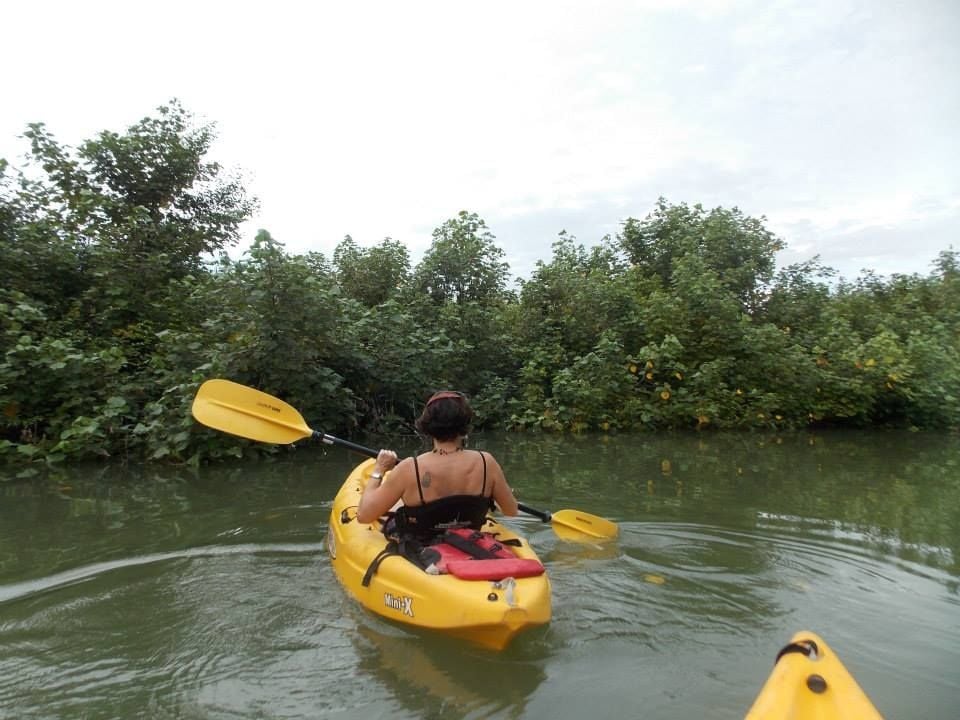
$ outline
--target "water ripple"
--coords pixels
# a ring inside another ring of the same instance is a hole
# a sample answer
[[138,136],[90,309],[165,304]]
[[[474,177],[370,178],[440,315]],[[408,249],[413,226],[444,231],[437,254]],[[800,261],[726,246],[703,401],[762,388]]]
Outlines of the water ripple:
[[96,563],[68,570],[44,577],[16,583],[0,586],[0,604],[86,581],[112,571],[174,560],[260,554],[315,554],[325,551],[324,543],[277,543],[266,544],[213,545],[160,553],[156,553]]
[[[960,642],[960,628],[945,615],[943,591],[954,586],[954,577],[934,567],[878,553],[867,536],[830,527],[810,527],[779,523],[747,530],[692,523],[625,522],[617,543],[579,550],[557,544],[545,554],[553,581],[555,602],[554,637],[563,637],[563,644],[580,645],[604,638],[640,642],[652,647],[672,642],[701,645],[720,651],[734,637],[754,637],[759,628],[777,628],[785,618],[806,618],[808,628],[837,629],[837,637],[847,637],[843,619],[855,613],[861,624],[904,615],[904,602],[917,608],[902,620],[896,636],[906,639],[911,631],[938,632],[942,639],[935,651],[948,656],[953,645]],[[946,604],[957,605],[955,590]]]
[[872,696],[888,678],[951,696],[960,686],[955,670],[960,636],[955,620],[960,600],[949,572],[877,551],[869,538],[818,525],[773,521],[749,529],[694,523],[621,521],[621,536],[614,542],[577,544],[559,540],[547,525],[520,523],[548,567],[553,588],[554,621],[496,656],[392,625],[364,611],[339,588],[320,543],[211,545],[95,563],[1,588],[0,701],[62,718],[105,717],[283,718],[376,716],[411,717],[535,717],[577,713],[593,697],[612,698],[628,716],[624,690],[639,674],[672,707],[693,687],[742,713],[768,670],[774,651],[797,629],[819,631],[839,652]]

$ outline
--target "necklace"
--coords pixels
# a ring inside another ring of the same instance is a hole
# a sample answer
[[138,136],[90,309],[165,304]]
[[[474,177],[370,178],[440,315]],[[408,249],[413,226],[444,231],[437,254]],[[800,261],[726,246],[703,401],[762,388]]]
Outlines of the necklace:
[[454,449],[446,449],[438,447],[433,447],[432,453],[442,455],[446,455],[455,453],[463,450],[463,446],[459,446]]

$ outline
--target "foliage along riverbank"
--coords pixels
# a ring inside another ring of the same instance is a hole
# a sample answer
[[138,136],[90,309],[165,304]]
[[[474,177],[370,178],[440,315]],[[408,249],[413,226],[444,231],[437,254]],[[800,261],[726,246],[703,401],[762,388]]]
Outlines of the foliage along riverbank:
[[63,147],[42,124],[28,126],[29,163],[19,170],[0,160],[0,457],[13,462],[117,457],[196,462],[266,450],[196,426],[188,411],[197,386],[209,377],[226,377],[280,396],[301,410],[312,426],[336,433],[407,428],[426,395],[438,387],[455,387],[471,394],[481,424],[514,430],[631,431],[671,428],[795,428],[821,424],[956,428],[960,421],[960,255],[942,252],[929,275],[839,279],[815,258],[777,271],[774,254],[784,246],[759,220],[737,210],[659,201],[646,218],[625,220],[617,234],[588,249],[563,233],[530,277],[511,289],[508,266],[492,232],[478,215],[464,212],[435,228],[431,247],[414,267],[404,244],[391,239],[363,248],[347,236],[329,259],[320,253],[292,254],[263,230],[240,260],[225,254],[256,205],[239,181],[205,158],[215,134],[174,102],[120,134],[107,131],[75,148]]

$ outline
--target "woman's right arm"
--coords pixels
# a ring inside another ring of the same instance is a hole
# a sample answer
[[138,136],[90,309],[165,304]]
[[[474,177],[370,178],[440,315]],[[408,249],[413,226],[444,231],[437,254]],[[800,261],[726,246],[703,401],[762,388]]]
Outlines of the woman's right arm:
[[402,465],[397,463],[397,456],[393,451],[381,450],[378,455],[374,470],[382,475],[388,471],[392,471],[388,480],[370,478],[364,490],[359,503],[356,516],[358,523],[370,523],[382,516],[402,497],[404,489],[403,473],[404,469]]

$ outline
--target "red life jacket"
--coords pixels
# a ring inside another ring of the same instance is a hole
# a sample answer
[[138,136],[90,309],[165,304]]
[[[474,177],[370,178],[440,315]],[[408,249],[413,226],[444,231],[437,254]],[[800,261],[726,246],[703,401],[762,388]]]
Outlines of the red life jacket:
[[509,546],[519,546],[520,540],[499,542],[492,533],[462,528],[449,530],[426,545],[413,537],[391,539],[370,564],[361,583],[367,587],[382,561],[392,555],[400,555],[431,575],[450,574],[460,579],[497,581],[509,578],[519,578],[537,576],[545,572],[544,566],[537,559],[517,557]]
[[437,557],[425,568],[428,573],[444,574],[448,573],[462,579],[473,580],[501,580],[508,577],[516,578],[538,576],[544,572],[544,567],[538,560],[519,558],[510,548],[499,542],[493,534],[465,529],[452,529],[447,531],[435,542],[421,552],[420,559],[422,563],[435,553]]

